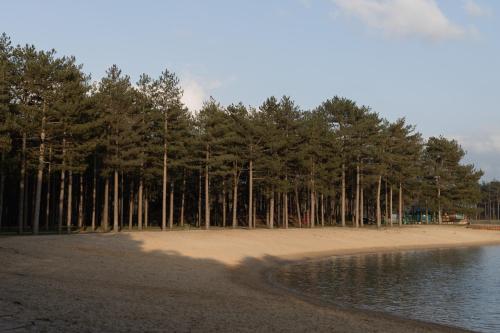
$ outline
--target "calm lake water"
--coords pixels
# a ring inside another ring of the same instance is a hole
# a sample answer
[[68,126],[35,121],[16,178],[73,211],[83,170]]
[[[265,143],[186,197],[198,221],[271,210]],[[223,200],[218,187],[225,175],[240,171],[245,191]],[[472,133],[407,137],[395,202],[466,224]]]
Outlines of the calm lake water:
[[296,292],[341,306],[387,312],[398,316],[459,327],[482,332],[500,332],[500,246],[486,246],[454,249],[445,249],[422,251],[413,251],[336,257],[285,266],[272,275],[272,281]]

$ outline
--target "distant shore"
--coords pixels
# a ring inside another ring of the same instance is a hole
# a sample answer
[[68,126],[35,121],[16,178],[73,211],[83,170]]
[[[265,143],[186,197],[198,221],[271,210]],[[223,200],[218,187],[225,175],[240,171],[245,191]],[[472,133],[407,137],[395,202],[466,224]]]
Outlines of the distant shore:
[[330,228],[275,230],[227,230],[164,232],[138,232],[114,234],[99,234],[59,235],[24,237],[0,237],[0,331],[15,328],[19,331],[45,330],[50,331],[232,331],[272,331],[389,332],[444,332],[454,330],[443,326],[423,323],[360,311],[345,310],[306,301],[266,282],[266,274],[277,265],[287,262],[336,255],[424,248],[467,246],[500,243],[500,232],[469,229],[455,226],[406,226],[379,230],[373,229]]

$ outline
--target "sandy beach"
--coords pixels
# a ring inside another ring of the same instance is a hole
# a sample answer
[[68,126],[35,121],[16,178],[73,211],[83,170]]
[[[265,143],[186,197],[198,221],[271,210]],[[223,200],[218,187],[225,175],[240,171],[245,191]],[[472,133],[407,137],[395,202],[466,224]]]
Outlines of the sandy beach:
[[359,230],[338,228],[274,230],[230,230],[151,232],[139,232],[112,234],[90,234],[0,237],[0,330],[24,331],[107,332],[140,332],[237,331],[254,332],[285,331],[308,332],[320,331],[339,332],[437,332],[454,331],[449,328],[360,311],[345,310],[306,301],[268,283],[265,276],[269,270],[285,262],[331,255],[424,248],[447,247],[500,243],[500,231],[473,230],[454,226],[410,226],[408,227],[378,230],[369,228]]

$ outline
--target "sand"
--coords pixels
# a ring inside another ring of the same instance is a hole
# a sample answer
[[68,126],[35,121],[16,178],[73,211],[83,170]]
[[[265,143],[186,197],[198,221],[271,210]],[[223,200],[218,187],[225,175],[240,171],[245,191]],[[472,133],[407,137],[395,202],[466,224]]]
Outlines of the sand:
[[324,331],[337,332],[433,332],[454,331],[450,328],[361,311],[347,310],[306,301],[272,285],[266,280],[267,272],[285,262],[335,254],[383,251],[396,251],[404,249],[462,246],[500,242],[500,232],[468,229],[454,226],[412,226],[400,228],[377,230],[369,228],[358,230],[341,228],[274,230],[230,230],[151,232],[139,232],[112,234],[90,234],[38,236],[0,237],[0,330],[24,331],[105,332],[203,332],[214,331],[237,332],[266,332],[283,331],[306,332]]

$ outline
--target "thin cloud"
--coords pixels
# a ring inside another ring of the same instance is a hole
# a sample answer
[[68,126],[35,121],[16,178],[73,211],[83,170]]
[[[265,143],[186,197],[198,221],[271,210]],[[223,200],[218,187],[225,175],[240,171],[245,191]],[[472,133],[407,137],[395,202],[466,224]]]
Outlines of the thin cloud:
[[450,21],[438,6],[435,0],[332,0],[341,14],[358,19],[371,29],[378,30],[391,37],[416,37],[436,41],[463,38],[467,33],[466,29]]
[[471,0],[467,0],[465,1],[464,2],[463,7],[467,14],[474,17],[484,17],[491,16],[492,13],[490,8],[484,7],[480,5],[475,1]]

